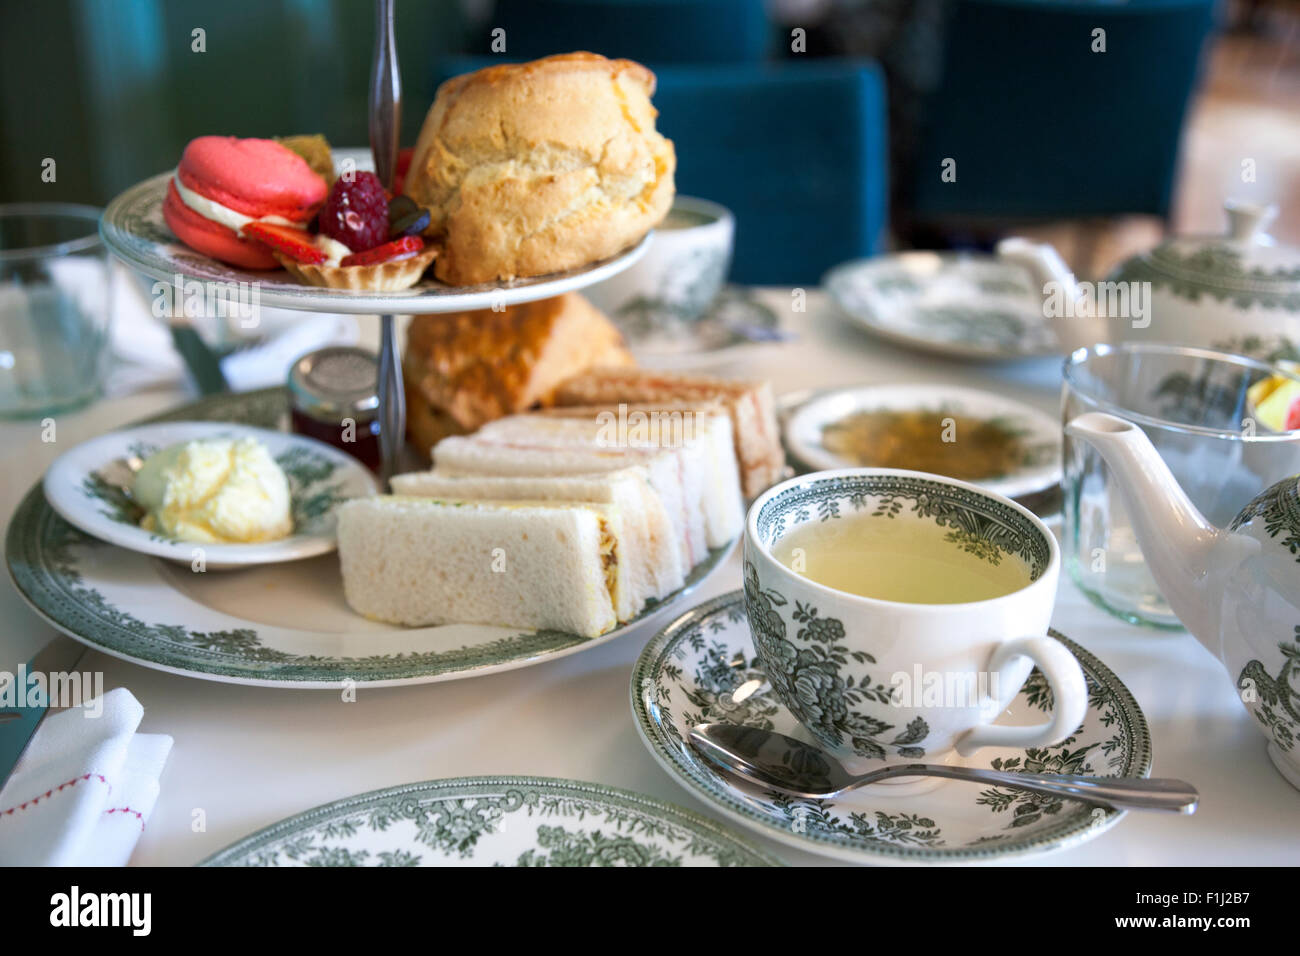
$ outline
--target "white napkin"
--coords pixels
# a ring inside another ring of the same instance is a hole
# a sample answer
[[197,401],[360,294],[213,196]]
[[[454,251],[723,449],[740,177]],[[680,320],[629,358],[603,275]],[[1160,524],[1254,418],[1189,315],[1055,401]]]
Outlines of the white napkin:
[[155,806],[159,789],[158,780],[173,743],[171,736],[135,733],[143,715],[142,706],[128,690],[118,687],[97,700],[45,717],[0,794],[0,865],[89,866],[125,866]]
[[[130,273],[125,267],[115,266],[123,271],[115,285],[110,342],[114,361],[105,386],[105,394],[114,397],[148,389],[190,382],[183,362],[174,348],[167,323],[153,315],[148,294],[151,281]],[[360,336],[357,321],[353,316],[275,309],[260,306],[256,343],[225,356],[220,363],[232,391],[243,391],[285,383],[290,365],[301,355],[328,345],[354,345]],[[207,341],[238,339],[243,333],[220,318],[197,318],[191,320]]]

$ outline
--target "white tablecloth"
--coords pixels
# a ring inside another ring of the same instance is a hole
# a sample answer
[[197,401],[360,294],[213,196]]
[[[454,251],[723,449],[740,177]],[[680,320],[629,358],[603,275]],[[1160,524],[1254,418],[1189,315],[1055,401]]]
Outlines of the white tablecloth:
[[[145,707],[141,732],[167,732],[175,741],[155,812],[132,860],[134,864],[189,865],[260,827],[319,804],[375,788],[434,778],[487,774],[531,774],[594,781],[649,794],[715,816],[655,763],[635,732],[627,692],[631,666],[664,617],[626,637],[563,659],[493,676],[430,685],[358,691],[356,702],[344,703],[338,693],[242,687],[170,675],[91,652],[80,668],[103,671],[105,689],[127,686]],[[1201,789],[1201,808],[1190,818],[1131,813],[1117,828],[1078,848],[1028,861],[1058,864],[1277,865],[1300,862],[1300,796],[1274,771],[1264,752],[1265,741],[1239,702],[1225,669],[1189,635],[1136,629],[1092,607],[1063,575],[1054,625],[1110,665],[1136,696],[1151,726],[1156,775],[1185,778]],[[750,350],[723,371],[770,378],[778,391],[896,381],[937,381],[988,388],[1055,412],[1059,399],[1059,361],[1049,360],[1007,365],[970,365],[917,354],[880,342],[847,323],[819,292],[809,293],[806,313],[792,313],[790,290],[764,291],[798,341]],[[77,442],[188,399],[170,389],[108,401],[57,419],[57,442],[42,443],[40,422],[0,422],[0,510],[6,522],[20,498],[57,454]],[[24,606],[7,577],[0,584],[0,669],[12,670],[51,637],[51,630]],[[738,556],[699,591],[697,601],[741,586]],[[821,861],[753,835],[791,863]],[[377,322],[363,322],[363,341],[377,342]]]

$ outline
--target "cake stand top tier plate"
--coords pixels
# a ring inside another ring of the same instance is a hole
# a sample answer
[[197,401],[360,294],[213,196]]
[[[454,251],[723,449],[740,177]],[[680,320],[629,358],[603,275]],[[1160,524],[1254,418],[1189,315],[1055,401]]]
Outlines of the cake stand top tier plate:
[[[392,292],[364,292],[328,289],[299,283],[285,271],[259,272],[234,268],[189,249],[172,234],[163,219],[162,206],[173,171],[140,182],[111,200],[101,220],[101,234],[108,248],[126,264],[163,283],[177,283],[177,277],[213,284],[256,283],[259,305],[307,311],[362,314],[429,314],[501,307],[553,297],[603,281],[634,264],[647,250],[652,234],[614,257],[574,270],[544,276],[456,288],[428,278],[411,289]],[[337,168],[351,161],[359,171],[374,168],[368,149],[337,149],[334,153]]]

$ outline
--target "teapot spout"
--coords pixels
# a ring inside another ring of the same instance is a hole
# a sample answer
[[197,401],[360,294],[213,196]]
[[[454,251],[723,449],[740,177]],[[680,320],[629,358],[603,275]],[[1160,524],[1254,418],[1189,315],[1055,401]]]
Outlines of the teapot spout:
[[1163,596],[1186,628],[1219,657],[1219,614],[1225,572],[1247,556],[1232,544],[1236,537],[1213,526],[1193,505],[1145,433],[1138,426],[1110,414],[1093,412],[1078,416],[1066,425],[1065,434],[1093,446],[1116,476],[1120,492],[1146,562]]

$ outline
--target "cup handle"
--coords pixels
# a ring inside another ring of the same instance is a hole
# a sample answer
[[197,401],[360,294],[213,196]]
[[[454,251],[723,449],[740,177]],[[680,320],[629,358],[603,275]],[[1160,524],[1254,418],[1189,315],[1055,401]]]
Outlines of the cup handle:
[[1029,657],[1045,676],[1053,692],[1054,704],[1050,721],[1030,726],[980,725],[965,733],[956,744],[957,753],[962,756],[969,756],[983,747],[995,746],[1021,749],[1055,744],[1073,734],[1083,722],[1086,714],[1088,695],[1086,681],[1078,661],[1063,644],[1048,636],[1034,636],[1007,641],[994,650],[987,670],[1002,677],[1005,667],[1018,657]]

